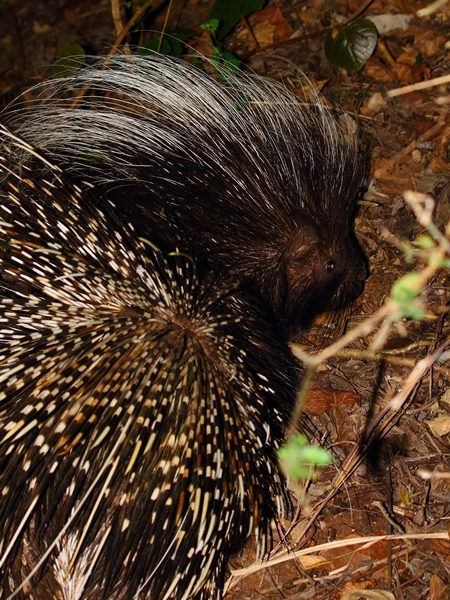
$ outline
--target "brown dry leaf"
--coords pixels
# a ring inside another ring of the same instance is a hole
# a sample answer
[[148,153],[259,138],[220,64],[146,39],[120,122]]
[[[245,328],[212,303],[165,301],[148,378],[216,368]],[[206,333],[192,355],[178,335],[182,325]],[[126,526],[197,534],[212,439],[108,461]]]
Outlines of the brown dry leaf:
[[[255,37],[258,43],[262,47],[270,45],[274,43],[275,31],[275,27],[270,21],[266,20],[258,23],[252,26],[252,30]],[[242,36],[238,36],[239,38]]]
[[[437,464],[433,470],[433,474],[437,474],[437,477],[431,479],[431,489],[433,493],[440,494],[444,494],[449,495],[450,487],[450,474],[446,463],[442,462],[442,463]],[[443,477],[439,477],[439,475],[443,475]]]
[[284,16],[280,8],[272,5],[267,7],[258,13],[255,13],[255,17],[259,15],[261,19],[269,21],[274,27],[274,43],[291,37],[293,30],[291,26]]
[[367,109],[366,113],[368,117],[376,114],[386,108],[387,104],[380,92],[375,92],[367,99],[366,106],[361,108],[365,108]]
[[412,67],[401,63],[396,63],[392,68],[393,79],[399,81],[403,85],[409,85],[415,83],[415,79]]
[[349,591],[345,591],[340,595],[340,600],[360,600],[364,597],[364,600],[395,600],[394,594],[385,590],[377,589],[373,589],[371,590],[364,590],[363,594],[360,590]]
[[363,72],[365,73],[377,81],[378,83],[383,82],[390,82],[394,80],[393,72],[390,68],[384,65],[379,59],[371,56],[364,67]]
[[[414,14],[418,10],[424,6],[423,0],[376,0],[376,4],[381,12],[386,11],[391,11],[409,14]],[[375,5],[371,5],[372,10],[375,10]]]
[[331,422],[334,426],[336,433],[335,437],[333,441],[337,444],[342,444],[353,443],[358,437],[358,431],[360,431],[360,418],[352,419],[353,415],[349,415],[348,410],[346,410],[340,406],[336,406],[331,408],[329,413]]
[[432,539],[430,546],[430,550],[443,557],[446,561],[450,561],[450,540],[440,539]]
[[[419,0],[376,0],[371,4],[370,9],[375,13],[385,14],[391,12],[399,13],[414,14],[416,11],[424,6],[423,1]],[[341,4],[350,14],[361,8],[361,3],[356,0],[342,0]]]
[[202,55],[207,56],[211,53],[211,37],[210,32],[204,30],[192,41],[191,45],[192,49]]
[[320,388],[311,390],[308,396],[304,412],[311,416],[319,416],[331,408],[345,404],[352,406],[359,400],[359,396],[357,394],[347,391],[338,391],[328,388]]
[[[411,169],[409,162],[410,158],[404,155],[399,162],[396,155],[390,158],[381,157],[372,161],[371,175],[376,179],[379,187],[382,192],[391,194],[402,195],[405,189],[411,187],[410,181]],[[417,164],[415,167],[417,173]]]
[[413,48],[409,47],[408,47],[397,57],[396,62],[399,63],[403,64],[408,65],[412,67],[416,64],[417,60],[417,53]]
[[[248,19],[253,33],[258,42],[262,46],[266,46],[291,37],[293,31],[289,23],[285,18],[279,7],[273,6],[269,6],[255,13]],[[245,27],[237,36],[238,39],[252,41],[252,36]]]
[[430,121],[425,119],[411,119],[410,123],[408,125],[408,132],[412,131],[416,133],[417,134],[422,135],[426,133],[430,130]]
[[429,165],[429,169],[436,173],[443,173],[447,176],[450,177],[449,165],[448,164],[444,158],[444,160],[440,157],[434,156],[430,161]]
[[389,82],[394,81],[398,82],[402,85],[408,85],[422,81],[431,77],[431,71],[426,65],[420,64],[416,64],[418,51],[413,48],[413,52],[403,53],[392,66],[385,65],[377,56],[371,57],[367,62],[363,70],[378,82]]
[[343,591],[350,592],[356,590],[360,591],[362,590],[375,589],[375,585],[373,580],[363,580],[359,581],[350,581],[345,584],[342,589]]
[[409,36],[414,36],[414,47],[423,57],[431,56],[441,51],[447,40],[446,36],[439,34],[435,28],[428,28],[424,26],[423,21],[419,24],[410,26],[406,34]]
[[450,413],[445,413],[434,419],[429,420],[425,420],[425,422],[429,427],[434,434],[443,437],[450,432]]
[[444,598],[448,598],[448,595],[446,593],[448,587],[437,574],[432,574],[430,581],[430,586],[429,593],[426,600],[444,600]]

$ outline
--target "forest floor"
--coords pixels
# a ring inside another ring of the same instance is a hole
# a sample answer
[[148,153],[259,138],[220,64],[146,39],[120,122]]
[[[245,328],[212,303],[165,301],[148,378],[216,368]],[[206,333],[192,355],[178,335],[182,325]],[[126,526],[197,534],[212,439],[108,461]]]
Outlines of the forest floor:
[[[427,258],[405,259],[405,251],[424,230],[403,195],[406,190],[427,194],[435,200],[431,218],[442,233],[450,227],[449,86],[435,86],[388,98],[387,91],[445,75],[449,70],[450,2],[429,17],[418,18],[415,12],[425,4],[416,0],[375,0],[361,16],[378,16],[380,35],[376,51],[359,72],[332,67],[323,54],[325,32],[358,10],[357,1],[270,0],[264,8],[238,23],[222,41],[223,49],[244,60],[245,68],[286,83],[295,90],[294,64],[319,86],[325,96],[340,104],[361,126],[368,150],[367,190],[361,198],[355,228],[368,260],[369,274],[363,295],[344,315],[320,318],[301,342],[301,347],[312,353],[358,327],[351,343],[319,367],[305,412],[304,426],[320,444],[333,450],[335,462],[308,486],[306,501],[294,523],[282,522],[283,527],[293,526],[287,538],[273,552],[268,563],[248,570],[255,552],[251,539],[243,554],[232,560],[227,599],[260,598],[439,600],[450,598],[450,541],[447,536],[450,516],[450,365],[429,357],[449,339],[449,269],[431,269],[422,298],[426,304],[425,317],[415,321],[403,319],[389,325],[379,314],[391,292],[392,284],[406,273],[422,270]],[[3,0],[0,23],[0,106],[4,106],[34,83],[50,75],[56,51],[66,43],[78,43],[89,53],[105,54],[116,38],[109,0]],[[207,54],[211,51],[210,35],[198,26],[208,21],[212,0],[173,0],[165,30],[184,32],[191,47]],[[169,2],[156,2],[143,21],[146,32],[163,30]],[[274,530],[275,542],[281,533]]]

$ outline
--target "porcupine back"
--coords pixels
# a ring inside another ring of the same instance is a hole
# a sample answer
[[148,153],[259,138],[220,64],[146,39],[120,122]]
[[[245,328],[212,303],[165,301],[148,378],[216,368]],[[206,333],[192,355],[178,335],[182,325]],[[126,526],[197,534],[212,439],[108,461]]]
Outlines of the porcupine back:
[[[292,334],[306,325],[312,316],[324,310],[344,307],[360,293],[366,273],[364,259],[352,233],[352,216],[363,173],[356,135],[333,110],[325,106],[313,88],[305,82],[305,97],[303,102],[281,86],[261,78],[228,74],[225,86],[188,64],[156,56],[142,58],[121,56],[98,60],[67,79],[43,84],[41,99],[24,114],[11,113],[9,122],[23,137],[52,156],[52,160],[68,169],[77,180],[100,183],[131,217],[138,212],[143,235],[157,236],[163,243],[177,236],[183,249],[200,254],[215,266],[220,265],[255,286],[275,311],[284,328]],[[73,108],[73,91],[85,93]]]
[[[149,241],[137,237],[132,223],[122,223],[116,216],[116,207],[94,188],[81,191],[56,167],[22,140],[0,128],[0,235],[1,241],[0,346],[0,598],[94,600],[220,598],[226,562],[232,552],[238,550],[252,530],[263,553],[269,521],[281,510],[287,497],[276,465],[276,450],[282,438],[297,384],[297,369],[258,300],[239,290],[233,281],[202,270],[202,265],[179,251],[165,256]],[[27,153],[46,168],[47,176],[41,179],[25,165]]]

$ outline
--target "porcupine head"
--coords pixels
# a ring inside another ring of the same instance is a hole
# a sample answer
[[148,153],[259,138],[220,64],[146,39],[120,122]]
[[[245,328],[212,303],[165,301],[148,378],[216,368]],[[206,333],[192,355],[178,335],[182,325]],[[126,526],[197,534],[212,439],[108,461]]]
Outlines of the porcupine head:
[[190,231],[190,239],[203,253],[255,288],[272,308],[285,335],[291,338],[306,328],[312,318],[323,311],[344,308],[360,294],[366,274],[364,258],[352,229],[356,197],[362,180],[362,166],[355,139],[347,138],[338,121],[315,107],[299,110],[297,123],[286,116],[274,125],[272,114],[248,107],[243,126],[239,121],[244,117],[237,113],[236,131],[226,141],[218,130],[209,131],[207,140],[221,139],[220,160],[216,159],[217,146],[204,144],[196,146],[197,160],[188,167],[189,177],[183,205],[173,183],[165,189],[167,205],[173,206],[179,228]]
[[[357,137],[342,114],[326,107],[310,85],[303,101],[281,86],[258,77],[231,74],[224,85],[193,66],[159,57],[133,57],[111,57],[105,69],[101,59],[72,78],[46,85],[45,99],[29,111],[25,124],[20,132],[28,141],[50,153],[54,161],[68,169],[75,178],[106,186],[109,195],[146,235],[171,249],[176,237],[178,246],[207,260],[214,267],[223,267],[257,290],[274,312],[285,335],[293,339],[317,313],[349,305],[361,291],[366,272],[364,259],[352,230],[352,220],[362,173]],[[82,103],[75,110],[60,100],[66,89],[85,89]]]

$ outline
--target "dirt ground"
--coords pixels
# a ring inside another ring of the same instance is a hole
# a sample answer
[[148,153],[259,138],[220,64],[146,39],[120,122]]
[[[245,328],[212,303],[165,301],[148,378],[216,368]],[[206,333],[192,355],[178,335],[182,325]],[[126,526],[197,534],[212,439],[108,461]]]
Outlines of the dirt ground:
[[[237,24],[223,41],[223,48],[244,60],[245,67],[294,87],[292,63],[302,69],[320,88],[325,96],[340,104],[361,124],[368,153],[367,189],[360,201],[355,230],[368,259],[370,273],[362,297],[342,315],[322,317],[300,343],[311,354],[358,327],[349,345],[319,367],[305,412],[304,427],[318,443],[333,450],[335,462],[308,486],[307,498],[295,521],[281,523],[289,533],[284,540],[274,527],[274,548],[268,564],[249,570],[254,550],[251,539],[242,555],[232,560],[227,599],[257,598],[442,600],[450,597],[450,541],[446,533],[449,525],[450,421],[450,362],[430,356],[449,341],[449,274],[447,268],[431,268],[423,296],[425,316],[419,321],[404,320],[388,325],[389,317],[378,316],[395,281],[410,271],[420,271],[426,262],[420,254],[414,261],[404,257],[409,244],[425,231],[402,195],[407,189],[434,197],[433,221],[442,233],[448,227],[450,213],[449,86],[439,85],[388,98],[387,91],[446,75],[449,69],[450,2],[428,17],[418,18],[415,12],[426,4],[415,0],[374,0],[361,16],[383,16],[386,30],[380,37],[377,49],[361,71],[348,71],[331,66],[324,55],[324,32],[359,9],[357,1],[270,0],[263,9]],[[104,54],[117,39],[109,0],[0,0],[0,105],[4,106],[35,82],[50,75],[56,50],[64,44],[77,42],[89,53]],[[190,46],[208,54],[212,44],[208,34],[198,26],[208,20],[212,0],[173,0],[165,30],[185,32]],[[156,2],[149,10],[141,30],[134,37],[140,42],[164,28],[169,2]],[[122,10],[122,22],[129,18]]]

